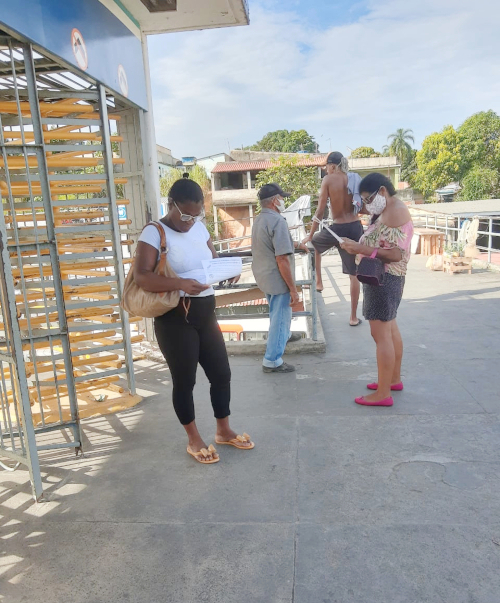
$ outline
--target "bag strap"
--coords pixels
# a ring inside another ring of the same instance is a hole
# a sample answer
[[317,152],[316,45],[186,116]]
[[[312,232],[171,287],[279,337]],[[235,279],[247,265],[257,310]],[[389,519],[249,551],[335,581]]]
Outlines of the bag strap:
[[156,221],[149,222],[144,228],[150,225],[155,226],[160,236],[160,250],[159,260],[157,265],[161,274],[164,271],[167,260],[167,250],[168,252],[166,237],[165,229],[163,228],[162,224]]
[[153,225],[157,228],[157,229],[160,235],[160,253],[163,254],[167,252],[167,246],[165,230],[161,224],[157,221],[152,221],[146,226]]
[[343,239],[340,237],[328,227],[324,220],[321,220],[314,216],[313,221],[323,226],[340,244],[343,243]]
[[377,256],[378,250],[380,248],[375,248],[371,255],[370,256],[371,259],[373,259]]

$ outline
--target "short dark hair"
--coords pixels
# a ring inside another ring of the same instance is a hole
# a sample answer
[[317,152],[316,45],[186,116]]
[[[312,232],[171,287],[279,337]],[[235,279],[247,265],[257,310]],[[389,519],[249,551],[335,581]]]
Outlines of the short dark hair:
[[199,184],[190,179],[183,179],[176,180],[172,186],[167,197],[178,204],[184,204],[188,202],[202,203],[204,200],[203,192]]
[[396,191],[394,186],[390,179],[386,176],[380,173],[375,172],[369,174],[362,179],[359,186],[359,193],[367,192],[371,194],[377,191],[380,187],[384,186],[387,190],[390,195],[392,196],[396,194]]

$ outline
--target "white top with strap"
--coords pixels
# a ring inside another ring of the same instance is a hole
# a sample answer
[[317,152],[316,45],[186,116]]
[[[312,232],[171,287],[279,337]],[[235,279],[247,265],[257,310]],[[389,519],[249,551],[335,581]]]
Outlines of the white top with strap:
[[[165,231],[168,251],[167,254],[167,259],[170,265],[180,278],[191,278],[190,271],[203,269],[202,260],[208,260],[212,259],[212,253],[206,242],[210,239],[210,235],[203,222],[197,222],[192,226],[190,230],[184,233],[178,232],[170,228],[160,221]],[[143,230],[138,240],[147,243],[160,251],[160,235],[157,229],[154,225],[148,225]],[[189,297],[202,297],[214,295],[214,289],[210,287],[196,296]],[[185,292],[180,291],[180,296],[186,296]]]

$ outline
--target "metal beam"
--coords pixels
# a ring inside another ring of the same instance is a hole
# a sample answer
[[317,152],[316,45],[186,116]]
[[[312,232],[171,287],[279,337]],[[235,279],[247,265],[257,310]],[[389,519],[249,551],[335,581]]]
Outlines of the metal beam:
[[[113,156],[111,142],[111,135],[109,127],[108,110],[106,99],[106,90],[103,85],[99,85],[99,110],[102,123],[101,129],[102,137],[102,141],[105,149],[103,153],[108,196],[111,204],[110,209],[110,214],[112,230],[112,235],[115,252],[115,274],[117,278],[118,286],[118,298],[121,303],[125,281],[118,215],[116,199],[116,192],[113,174]],[[128,313],[120,306],[120,315],[123,326],[123,334],[125,357],[125,361],[127,368],[128,387],[131,393],[135,395],[135,382],[133,362],[133,356],[130,338],[130,327]]]

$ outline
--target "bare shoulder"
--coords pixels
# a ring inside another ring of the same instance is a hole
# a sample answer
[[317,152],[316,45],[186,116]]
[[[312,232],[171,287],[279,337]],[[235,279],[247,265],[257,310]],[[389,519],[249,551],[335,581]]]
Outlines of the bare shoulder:
[[398,203],[394,204],[393,207],[387,209],[387,210],[383,215],[383,222],[386,226],[395,228],[400,227],[412,220],[411,219],[411,215],[408,209],[404,203],[398,200]]

